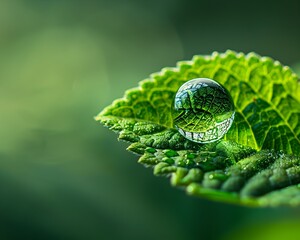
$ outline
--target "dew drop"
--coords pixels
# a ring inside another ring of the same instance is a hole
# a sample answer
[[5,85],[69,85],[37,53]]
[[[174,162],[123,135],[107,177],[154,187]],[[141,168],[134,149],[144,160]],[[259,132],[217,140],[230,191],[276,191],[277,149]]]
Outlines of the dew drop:
[[235,113],[233,100],[228,92],[225,88],[215,81],[207,78],[196,78],[184,83],[179,89],[176,94],[174,104],[174,112],[173,119],[175,127],[176,127],[181,135],[190,140],[199,143],[208,143],[216,141],[223,137],[231,127]]

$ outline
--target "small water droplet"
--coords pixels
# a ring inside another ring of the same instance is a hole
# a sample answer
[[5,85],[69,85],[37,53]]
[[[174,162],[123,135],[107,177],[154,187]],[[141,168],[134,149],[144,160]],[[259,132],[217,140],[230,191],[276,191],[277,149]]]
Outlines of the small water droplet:
[[184,83],[179,89],[176,94],[174,104],[174,124],[181,135],[192,141],[200,143],[208,143],[216,141],[223,137],[227,132],[231,126],[233,121],[235,112],[232,98],[225,88],[215,81],[207,78],[197,78]]
[[278,154],[280,158],[284,158],[285,156],[284,152],[281,150],[280,150]]

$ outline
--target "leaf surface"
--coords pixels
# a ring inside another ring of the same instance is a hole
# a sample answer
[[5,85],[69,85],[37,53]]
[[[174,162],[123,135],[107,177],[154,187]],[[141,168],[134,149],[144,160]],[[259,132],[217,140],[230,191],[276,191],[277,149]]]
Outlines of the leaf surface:
[[[214,53],[210,56],[196,56],[190,61],[180,62],[176,68],[165,68],[159,73],[152,74],[150,78],[140,82],[140,87],[126,91],[124,98],[115,101],[101,112],[96,118],[111,129],[119,133],[119,139],[133,143],[127,148],[141,156],[139,162],[147,166],[152,166],[156,175],[171,176],[171,183],[175,186],[184,186],[189,194],[242,204],[263,206],[276,205],[300,205],[300,192],[297,187],[300,182],[300,123],[300,86],[297,75],[289,68],[267,57],[261,57],[253,53],[245,54],[228,51],[224,54]],[[235,119],[232,126],[223,139],[217,142],[203,145],[189,141],[179,134],[173,124],[173,102],[176,92],[183,83],[194,78],[210,78],[220,83],[231,93],[236,109]]]

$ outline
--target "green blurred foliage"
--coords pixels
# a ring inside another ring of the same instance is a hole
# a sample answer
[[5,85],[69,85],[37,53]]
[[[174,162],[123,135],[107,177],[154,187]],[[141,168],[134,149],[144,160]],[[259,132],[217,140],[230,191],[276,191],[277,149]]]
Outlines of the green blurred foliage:
[[224,239],[225,240],[237,239],[250,240],[282,240],[280,239],[299,240],[299,226],[300,222],[299,220],[291,219],[292,220],[280,221],[276,221],[269,223],[264,223],[252,224],[248,226],[244,226],[237,230],[236,232],[228,234]]
[[[223,51],[228,48],[246,52],[254,50],[260,54],[272,56],[288,65],[300,60],[299,1],[287,1],[283,8],[281,0],[266,4],[257,0],[245,3],[239,1],[223,2],[170,0],[164,1],[128,1],[2,0],[0,6],[0,104],[1,108],[0,129],[0,213],[0,239],[7,239],[220,239],[239,228],[247,230],[247,226],[259,222],[271,227],[274,221],[283,220],[276,227],[284,230],[285,219],[299,219],[299,209],[251,209],[211,202],[186,196],[184,192],[171,188],[167,180],[153,177],[152,172],[136,163],[137,157],[124,150],[127,144],[118,142],[115,135],[95,122],[93,117],[114,99],[122,96],[125,89],[136,86],[138,81],[165,66],[173,66],[177,60],[190,59],[192,55],[209,53],[214,50]],[[240,235],[233,235],[232,239],[240,239]]]

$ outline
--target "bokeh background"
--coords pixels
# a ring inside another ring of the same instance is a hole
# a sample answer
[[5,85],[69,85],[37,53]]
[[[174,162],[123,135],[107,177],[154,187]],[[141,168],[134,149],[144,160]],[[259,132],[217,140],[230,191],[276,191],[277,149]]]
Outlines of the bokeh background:
[[255,239],[260,240],[299,239],[300,229],[300,208],[255,209],[225,204],[187,196],[183,191],[171,187],[167,179],[154,177],[152,171],[136,163],[138,157],[126,151],[126,143],[118,142],[115,134],[95,122],[93,117],[116,98],[122,97],[125,90],[137,86],[138,82],[166,66],[174,66],[178,60],[190,60],[194,54],[209,54],[213,51],[224,51],[228,49],[246,52],[254,51],[262,55],[271,56],[286,65],[292,65],[300,72],[300,38],[300,1],[271,1],[251,0],[247,1],[157,0],[148,1],[132,0],[69,1],[65,0],[0,0],[0,7],[0,234],[0,239],[45,239],[84,240],[88,239],[115,240],[152,240],[171,239],[176,240],[211,239],[226,240]]

